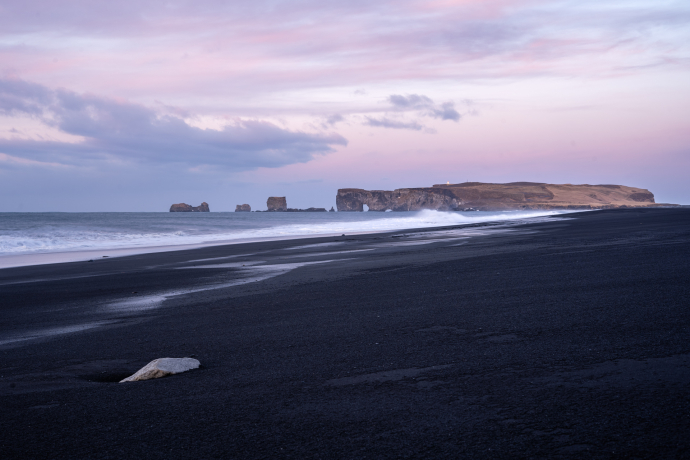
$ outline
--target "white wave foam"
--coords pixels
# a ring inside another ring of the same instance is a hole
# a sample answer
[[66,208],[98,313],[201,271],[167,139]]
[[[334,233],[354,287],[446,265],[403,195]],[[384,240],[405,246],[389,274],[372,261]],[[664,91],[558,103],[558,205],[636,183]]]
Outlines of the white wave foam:
[[[130,228],[122,228],[123,224],[118,222],[120,228],[115,229],[107,228],[98,220],[99,228],[83,222],[65,222],[58,224],[46,220],[43,225],[24,228],[4,229],[0,226],[0,255],[64,252],[94,250],[203,244],[241,240],[281,239],[308,236],[381,232],[418,228],[436,227],[496,221],[511,221],[563,214],[555,211],[535,212],[511,212],[493,213],[481,212],[463,213],[426,210],[412,213],[341,213],[313,216],[309,214],[277,216],[266,216],[261,213],[243,217],[242,221],[235,217],[213,215],[195,220],[193,229],[171,229],[167,231],[144,231],[150,228],[160,228],[160,222],[168,216],[153,215],[145,218],[137,217],[137,223]],[[168,226],[190,224],[191,220],[167,222]]]

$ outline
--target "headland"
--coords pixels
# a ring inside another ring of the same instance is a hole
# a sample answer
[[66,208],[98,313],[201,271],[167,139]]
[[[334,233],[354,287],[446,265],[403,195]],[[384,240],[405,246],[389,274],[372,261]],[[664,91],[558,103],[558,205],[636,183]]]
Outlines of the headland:
[[351,188],[339,189],[336,198],[338,211],[363,211],[364,205],[371,211],[415,211],[426,209],[445,211],[467,211],[538,210],[559,209],[574,210],[607,209],[629,207],[678,206],[667,204],[655,204],[654,196],[649,190],[621,185],[592,185],[552,184],[529,182],[517,182],[502,184],[470,182],[456,184],[438,184],[431,187],[397,189],[392,191],[355,189]]

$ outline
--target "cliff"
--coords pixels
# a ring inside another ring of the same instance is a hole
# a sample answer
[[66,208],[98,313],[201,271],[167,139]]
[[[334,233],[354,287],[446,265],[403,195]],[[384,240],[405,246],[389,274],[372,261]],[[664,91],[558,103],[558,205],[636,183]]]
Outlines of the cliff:
[[500,184],[470,182],[458,184],[441,184],[423,188],[406,188],[390,191],[354,189],[339,189],[336,198],[337,211],[363,211],[363,206],[367,205],[370,211],[415,211],[423,209],[465,211],[475,210],[488,211],[514,210],[563,209],[599,209],[623,207],[641,207],[656,206],[653,194],[646,189],[617,185],[590,185],[554,184],[523,182]]
[[206,202],[202,202],[200,206],[194,207],[190,205],[184,203],[174,204],[170,207],[170,212],[209,212],[210,210],[208,205]]
[[241,204],[243,205],[236,205],[235,213],[236,212],[251,212],[251,208],[250,205],[246,204]]

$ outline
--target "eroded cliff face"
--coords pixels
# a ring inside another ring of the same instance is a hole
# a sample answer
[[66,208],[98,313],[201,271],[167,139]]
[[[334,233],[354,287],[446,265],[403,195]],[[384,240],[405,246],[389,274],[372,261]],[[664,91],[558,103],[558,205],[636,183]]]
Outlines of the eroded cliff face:
[[370,211],[411,211],[423,209],[448,210],[454,210],[461,206],[456,197],[450,192],[446,190],[436,190],[429,188],[416,188],[412,189],[397,189],[393,191],[370,191],[359,189],[340,189],[336,198],[337,211],[363,211],[363,205],[367,205]]
[[336,197],[337,211],[362,211],[365,204],[371,211],[416,211],[425,209],[447,211],[477,210],[492,211],[498,210],[567,209],[601,209],[605,208],[650,206],[655,204],[654,195],[646,189],[616,185],[590,185],[554,184],[519,182],[503,184],[475,183],[467,183],[458,184],[441,184],[425,188],[407,188],[390,191],[354,189],[339,189]]
[[251,212],[251,206],[247,204],[243,204],[241,205],[236,205],[235,213],[236,212]]
[[184,203],[173,204],[170,209],[170,212],[210,212],[209,206],[206,202],[202,202],[200,206],[194,207]]

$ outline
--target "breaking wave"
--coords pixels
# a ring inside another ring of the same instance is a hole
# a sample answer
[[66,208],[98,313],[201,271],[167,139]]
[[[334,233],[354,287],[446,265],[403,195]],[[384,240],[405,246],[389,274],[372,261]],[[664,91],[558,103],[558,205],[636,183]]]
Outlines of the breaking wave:
[[420,212],[354,213],[187,213],[8,213],[0,214],[0,255],[80,251],[98,249],[139,248],[256,240],[272,240],[325,235],[381,232],[488,222],[525,221],[564,213],[555,211],[531,212],[442,212],[425,210]]

